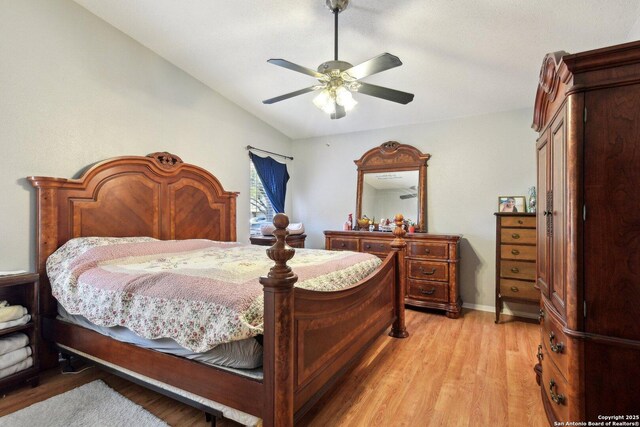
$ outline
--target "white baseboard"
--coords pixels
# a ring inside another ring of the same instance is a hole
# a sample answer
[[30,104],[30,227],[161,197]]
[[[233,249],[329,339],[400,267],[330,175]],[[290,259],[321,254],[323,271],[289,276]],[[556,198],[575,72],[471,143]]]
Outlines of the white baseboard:
[[[505,306],[502,311],[502,314],[512,315],[515,316],[534,319],[538,319],[538,314],[536,309],[536,312],[529,312],[517,310],[512,310]],[[474,310],[489,312],[495,313],[495,306],[482,305],[469,303],[463,303],[463,307]]]

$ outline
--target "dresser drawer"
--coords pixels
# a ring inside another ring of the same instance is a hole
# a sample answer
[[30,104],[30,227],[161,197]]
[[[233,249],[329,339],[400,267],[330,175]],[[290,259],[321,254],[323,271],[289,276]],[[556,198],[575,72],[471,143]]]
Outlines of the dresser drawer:
[[442,259],[448,259],[448,245],[445,243],[410,242],[408,245],[408,253],[407,251],[409,257],[423,258]]
[[536,227],[536,216],[528,217],[506,216],[502,216],[501,219],[501,227],[509,227],[532,228]]
[[501,245],[500,249],[501,251],[501,258],[504,259],[519,260],[536,261],[536,246],[511,245],[507,244],[508,245]]
[[410,278],[427,280],[448,281],[449,277],[448,270],[448,263],[444,262],[436,262],[412,260],[408,260],[408,270]]
[[553,364],[548,359],[548,354],[543,351],[542,370],[542,381],[541,385],[544,395],[548,402],[550,407],[554,414],[555,418],[558,422],[563,422],[572,421],[570,418],[572,411],[572,406],[576,404],[576,400],[568,383]]
[[534,229],[503,228],[501,230],[501,244],[509,244],[513,243],[518,244],[536,244],[536,230]]
[[530,262],[518,261],[500,260],[500,278],[512,278],[526,280],[535,280],[536,270],[536,264]]
[[568,367],[570,355],[573,350],[573,343],[562,331],[562,326],[555,321],[548,312],[544,318],[543,324],[541,329],[543,345],[545,350],[548,354],[548,358],[557,368],[566,379],[568,371]]
[[336,239],[331,239],[329,250],[341,250],[358,251],[358,239],[353,239],[340,238]]
[[540,297],[540,291],[534,287],[534,282],[522,281],[506,279],[500,279],[500,293],[502,297],[505,297],[521,299],[529,301],[538,301]]
[[408,279],[407,288],[407,296],[410,298],[427,301],[448,302],[448,284],[439,282],[433,282],[429,281]]
[[374,240],[369,240],[363,239],[361,242],[361,252],[380,254],[387,254],[391,251],[390,241]]

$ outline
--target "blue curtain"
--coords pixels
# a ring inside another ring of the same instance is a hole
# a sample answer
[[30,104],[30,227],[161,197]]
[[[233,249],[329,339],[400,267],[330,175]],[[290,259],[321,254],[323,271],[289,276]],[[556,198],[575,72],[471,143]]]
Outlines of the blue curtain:
[[289,179],[286,164],[279,163],[270,157],[260,157],[250,152],[249,155],[254,165],[258,175],[262,183],[268,198],[271,203],[273,208],[276,213],[283,213],[284,209],[287,183]]

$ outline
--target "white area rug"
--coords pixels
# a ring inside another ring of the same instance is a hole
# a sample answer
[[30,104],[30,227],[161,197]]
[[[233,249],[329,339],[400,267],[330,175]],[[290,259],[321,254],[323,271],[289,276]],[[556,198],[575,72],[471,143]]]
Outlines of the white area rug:
[[16,412],[0,418],[0,426],[15,427],[112,427],[167,427],[167,424],[138,405],[132,402],[109,387],[102,380],[97,380],[77,388],[35,404]]

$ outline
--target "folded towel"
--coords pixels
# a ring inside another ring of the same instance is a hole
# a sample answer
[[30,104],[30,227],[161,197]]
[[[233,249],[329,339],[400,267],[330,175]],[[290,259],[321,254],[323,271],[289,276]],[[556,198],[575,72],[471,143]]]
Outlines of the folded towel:
[[27,314],[27,310],[24,306],[16,305],[14,306],[9,306],[0,308],[0,322],[6,322],[18,319]]
[[0,325],[0,330],[6,329],[9,328],[16,326],[23,325],[27,323],[31,320],[31,315],[27,314],[18,319],[6,322],[1,322]]
[[3,378],[13,374],[24,370],[30,368],[33,364],[33,357],[29,356],[28,358],[18,363],[3,369],[0,369],[0,378]]
[[10,352],[0,356],[0,370],[4,369],[21,362],[31,356],[32,352],[31,347],[27,346]]
[[8,336],[4,337],[0,339],[0,355],[2,355],[10,352],[24,347],[28,345],[29,339],[27,335],[23,333],[15,333]]

